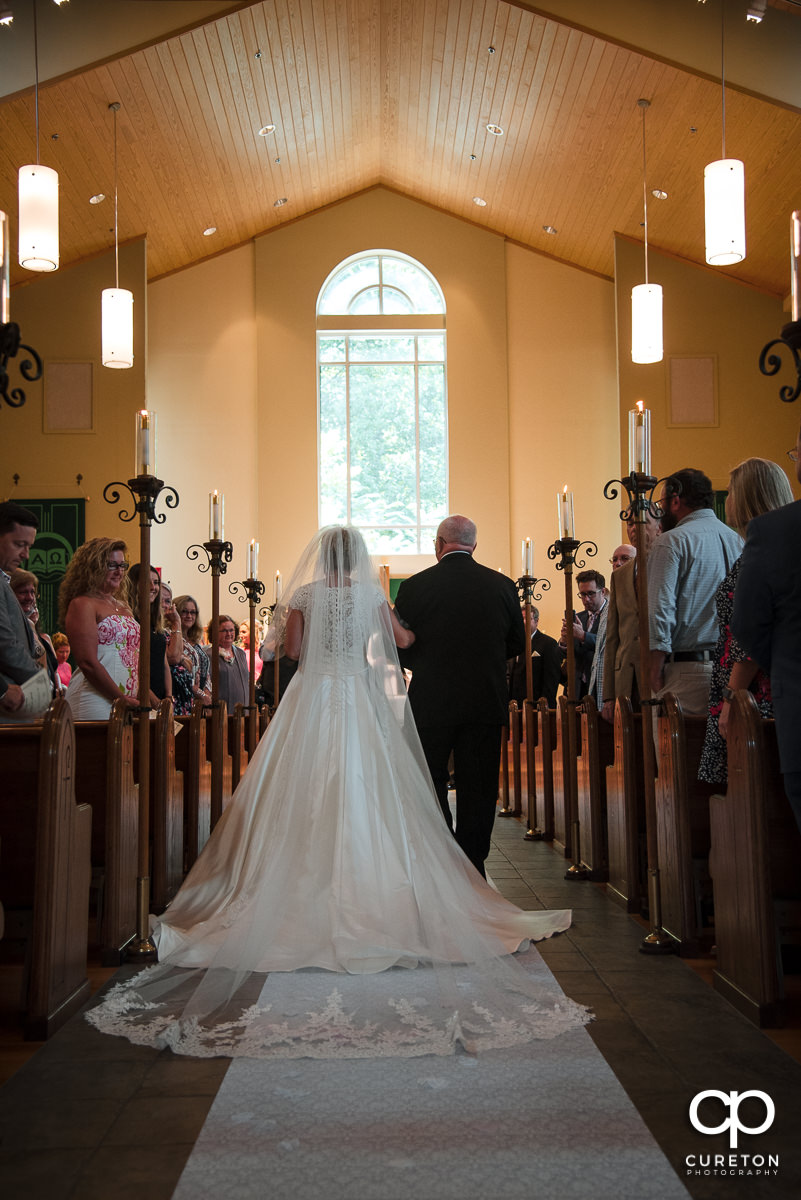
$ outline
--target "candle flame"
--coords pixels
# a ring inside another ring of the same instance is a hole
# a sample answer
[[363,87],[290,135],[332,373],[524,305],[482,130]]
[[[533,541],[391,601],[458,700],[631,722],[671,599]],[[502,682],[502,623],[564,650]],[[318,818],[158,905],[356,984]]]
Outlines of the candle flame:
[[565,484],[563,490],[563,495],[567,495],[568,490],[568,486],[569,485]]
[[642,415],[644,408],[644,401],[639,399],[636,403],[640,415]]

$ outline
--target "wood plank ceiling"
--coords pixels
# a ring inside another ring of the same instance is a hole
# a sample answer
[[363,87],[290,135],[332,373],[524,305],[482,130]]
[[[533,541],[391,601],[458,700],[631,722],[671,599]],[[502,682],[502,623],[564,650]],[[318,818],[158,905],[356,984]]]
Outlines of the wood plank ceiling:
[[[667,191],[667,200],[648,199],[651,246],[703,263],[703,165],[721,155],[721,85],[502,0],[263,0],[161,42],[40,87],[41,161],[60,172],[62,266],[113,248],[113,155],[111,101],[118,101],[120,241],[147,235],[149,278],[158,278],[379,183],[552,256],[612,278],[614,231],[642,238],[642,158],[640,97],[647,97],[648,188]],[[726,152],[746,163],[748,254],[743,264],[726,272],[778,296],[787,292],[789,213],[801,205],[801,115],[777,104],[726,88]],[[0,103],[0,207],[10,213],[15,237],[17,167],[35,158],[33,89]],[[108,198],[100,205],[88,204],[98,191]],[[13,283],[31,275],[16,267]]]

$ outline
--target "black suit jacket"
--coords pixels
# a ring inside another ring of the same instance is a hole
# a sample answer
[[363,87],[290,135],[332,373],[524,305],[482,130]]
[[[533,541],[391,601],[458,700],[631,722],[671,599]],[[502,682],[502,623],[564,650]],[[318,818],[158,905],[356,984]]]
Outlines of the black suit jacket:
[[402,582],[394,605],[400,617],[416,635],[416,642],[400,656],[404,666],[412,670],[409,698],[417,726],[468,724],[504,725],[508,714],[506,661],[525,650],[525,635],[517,591],[512,581],[505,575],[475,562],[470,554],[458,552],[446,555],[439,563]]
[[[561,674],[561,651],[555,639],[538,630],[531,637],[533,703],[543,696],[547,700],[549,708],[556,708],[556,696]],[[526,676],[525,655],[521,654],[513,661],[509,682],[509,698],[521,705],[526,697]]]
[[770,676],[781,768],[783,772],[801,772],[801,576],[801,560],[797,554],[801,542],[801,500],[759,516],[750,522],[736,586],[731,630],[737,640]]
[[[595,614],[597,618],[593,632],[586,634],[583,641],[574,640],[575,660],[575,697],[577,701],[587,694],[592,665],[595,652],[597,635],[600,619],[600,614]],[[578,619],[585,631],[592,614],[585,610],[577,613]],[[562,650],[564,658],[563,667],[566,676],[567,666],[566,651]],[[585,675],[586,679],[581,678]]]

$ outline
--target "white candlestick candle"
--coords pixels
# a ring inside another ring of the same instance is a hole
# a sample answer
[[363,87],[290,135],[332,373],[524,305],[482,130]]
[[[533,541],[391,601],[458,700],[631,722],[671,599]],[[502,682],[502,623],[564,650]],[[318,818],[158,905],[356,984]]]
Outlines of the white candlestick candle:
[[792,212],[791,225],[791,305],[792,321],[798,321],[801,317],[801,299],[799,283],[799,272],[801,264],[801,210],[796,210]]
[[251,539],[248,549],[247,558],[247,579],[258,579],[258,566],[259,544],[255,539]]
[[629,472],[650,476],[651,468],[650,411],[644,407],[644,403],[640,399],[634,409],[629,411]]
[[531,577],[533,568],[533,545],[530,537],[525,537],[522,543],[522,575]]
[[224,540],[224,496],[216,490],[209,495],[209,540]]
[[558,494],[558,506],[559,540],[575,540],[574,527],[574,516],[573,493],[569,491],[566,484],[563,491]]
[[282,594],[282,578],[280,570],[276,571],[274,586],[274,602],[277,603],[281,600]]
[[155,413],[147,410],[141,410],[136,413],[135,472],[136,476],[149,475],[155,475]]

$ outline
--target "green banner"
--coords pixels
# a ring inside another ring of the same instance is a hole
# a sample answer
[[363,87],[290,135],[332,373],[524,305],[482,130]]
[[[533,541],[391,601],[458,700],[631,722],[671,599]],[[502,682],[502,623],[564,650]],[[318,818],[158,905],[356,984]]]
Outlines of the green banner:
[[58,630],[58,590],[67,566],[75,550],[85,539],[85,498],[50,500],[25,500],[21,502],[39,518],[39,528],[26,567],[36,575],[39,581],[38,606],[42,631],[51,635]]

